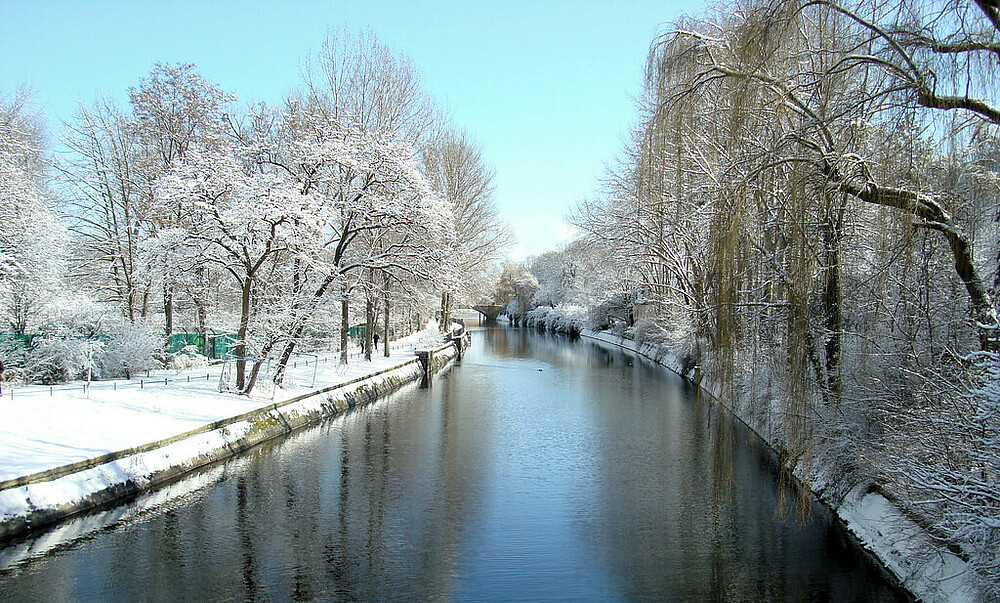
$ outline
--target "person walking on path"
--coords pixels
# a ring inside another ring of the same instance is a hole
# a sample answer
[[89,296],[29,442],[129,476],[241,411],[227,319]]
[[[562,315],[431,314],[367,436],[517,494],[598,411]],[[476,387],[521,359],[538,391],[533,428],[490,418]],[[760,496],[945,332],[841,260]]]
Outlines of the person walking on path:
[[5,368],[2,359],[0,359],[0,396],[2,396],[3,390],[4,374]]

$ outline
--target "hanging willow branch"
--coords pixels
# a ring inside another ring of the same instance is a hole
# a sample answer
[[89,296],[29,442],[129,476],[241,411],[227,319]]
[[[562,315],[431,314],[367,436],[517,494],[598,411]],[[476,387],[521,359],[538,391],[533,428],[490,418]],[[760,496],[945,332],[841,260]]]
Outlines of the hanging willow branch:
[[841,178],[836,170],[828,169],[829,178],[837,189],[865,202],[904,211],[922,220],[916,225],[941,232],[947,240],[954,259],[956,272],[968,292],[982,350],[997,351],[1000,347],[998,340],[998,317],[993,302],[974,262],[972,245],[966,235],[954,224],[951,216],[938,202],[928,195],[914,191],[879,185],[870,179],[862,184]]
[[[973,247],[969,239],[955,223],[951,215],[935,197],[921,192],[878,184],[871,176],[864,161],[852,152],[843,158],[857,165],[863,177],[859,179],[846,176],[831,158],[838,156],[838,138],[830,128],[830,119],[812,107],[795,83],[797,74],[774,75],[763,62],[751,66],[727,61],[725,52],[705,48],[698,56],[707,62],[690,80],[687,94],[710,88],[725,80],[758,84],[761,90],[769,91],[782,107],[800,116],[800,124],[806,124],[814,135],[808,137],[797,130],[783,137],[782,141],[793,141],[812,151],[815,165],[834,189],[864,202],[894,209],[910,214],[922,221],[917,225],[941,232],[947,240],[954,259],[955,270],[968,292],[972,314],[982,350],[994,351],[1000,349],[997,309],[973,259]],[[1000,110],[982,99],[934,94],[927,76],[900,43],[878,26],[828,0],[815,0],[802,6],[822,6],[848,17],[882,38],[898,57],[898,65],[867,55],[853,55],[851,63],[860,66],[871,62],[905,83],[904,87],[916,92],[916,104],[931,109],[967,109],[993,123],[1000,123]],[[710,47],[714,42],[698,37],[695,42]],[[676,36],[690,38],[690,32],[676,32]],[[841,61],[836,69],[848,63]]]

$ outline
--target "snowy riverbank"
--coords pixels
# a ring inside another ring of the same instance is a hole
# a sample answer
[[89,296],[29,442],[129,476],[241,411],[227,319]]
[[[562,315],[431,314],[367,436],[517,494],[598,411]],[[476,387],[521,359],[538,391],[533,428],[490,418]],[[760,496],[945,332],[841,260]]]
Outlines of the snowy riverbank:
[[[820,492],[815,495],[833,511],[867,551],[880,561],[905,589],[924,602],[971,602],[976,600],[976,588],[967,571],[965,562],[935,540],[916,522],[881,494],[869,488],[868,484],[859,484],[839,503],[825,499]],[[653,344],[641,344],[609,333],[584,330],[581,336],[599,343],[627,350],[652,361],[690,380],[696,380],[703,389],[714,397],[718,393],[710,375],[696,374],[691,370],[685,371],[682,362],[667,350]],[[827,482],[818,476],[808,482],[814,484]]]
[[[423,370],[413,351],[426,346],[417,338],[395,343],[390,358],[356,359],[345,369],[334,356],[313,356],[292,368],[284,388],[258,392],[249,397],[218,393],[221,366],[184,372],[164,372],[128,382],[83,384],[59,389],[25,387],[6,391],[1,403],[8,418],[0,428],[0,538],[12,536],[36,526],[103,505],[174,480],[190,471],[235,455],[259,443],[373,399],[421,378]],[[435,353],[435,370],[441,369],[457,355],[454,345],[446,344]]]

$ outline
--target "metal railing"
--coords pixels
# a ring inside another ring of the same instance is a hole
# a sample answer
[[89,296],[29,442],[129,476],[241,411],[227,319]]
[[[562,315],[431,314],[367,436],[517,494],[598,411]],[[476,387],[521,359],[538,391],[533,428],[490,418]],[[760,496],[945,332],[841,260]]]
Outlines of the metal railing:
[[[204,373],[178,375],[174,374],[161,374],[172,372],[167,369],[145,371],[146,377],[126,379],[79,381],[56,385],[38,385],[4,381],[1,398],[12,400],[16,397],[31,396],[46,396],[53,397],[58,392],[79,392],[87,396],[93,391],[116,391],[120,389],[135,388],[141,390],[151,387],[167,387],[209,381],[221,378],[224,367],[218,364],[215,370],[210,369]],[[287,365],[286,370],[314,367],[312,385],[315,386],[315,372],[319,365],[340,361],[340,352],[332,351],[323,355],[313,354],[299,354]],[[413,344],[392,342],[389,349],[397,351],[410,348]],[[348,352],[348,360],[359,360],[364,358],[364,352],[358,350]],[[373,350],[373,358],[381,354],[381,345],[379,350]],[[273,362],[268,360],[248,359],[253,362]],[[346,368],[338,374],[346,372]],[[302,356],[309,357],[302,360]]]

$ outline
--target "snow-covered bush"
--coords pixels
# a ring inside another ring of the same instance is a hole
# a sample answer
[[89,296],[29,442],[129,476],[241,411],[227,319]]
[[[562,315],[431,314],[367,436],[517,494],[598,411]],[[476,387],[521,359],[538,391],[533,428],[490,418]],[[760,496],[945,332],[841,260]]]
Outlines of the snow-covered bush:
[[617,292],[589,310],[588,327],[594,330],[621,330],[628,327],[627,317],[631,312],[634,304],[635,294],[628,292]]
[[23,368],[16,367],[14,368],[5,368],[3,372],[3,379],[4,383],[18,385],[23,384],[27,382],[27,377]]
[[918,488],[923,489],[924,497],[918,498],[918,503],[940,502],[941,517],[938,524],[949,537],[949,542],[962,543],[986,591],[993,597],[1000,599],[1000,354],[989,352],[978,352],[970,355],[974,369],[973,386],[963,395],[968,401],[968,415],[941,417],[936,424],[940,425],[945,421],[952,421],[972,436],[967,442],[967,448],[959,454],[952,452],[951,460],[957,457],[965,461],[959,466],[942,462],[926,468],[918,466],[912,473]]
[[972,563],[983,579],[985,587],[991,595],[1000,599],[1000,493],[1000,405],[1000,353],[980,353],[977,364],[981,371],[980,381],[981,385],[971,392],[977,413],[972,422],[978,437],[974,439],[973,472],[957,491],[965,505],[953,511],[947,519],[955,525],[955,539],[969,542],[972,549]]
[[125,323],[119,328],[118,332],[111,335],[109,340],[99,354],[95,354],[95,364],[98,368],[98,372],[102,378],[130,377],[137,372],[157,368],[162,368],[162,364],[154,358],[154,354],[162,344],[161,338],[151,332],[145,324],[139,323]]
[[28,352],[27,348],[18,341],[14,339],[4,339],[0,341],[0,356],[7,367],[23,366],[25,359]]
[[169,369],[178,371],[197,368],[205,367],[209,365],[208,358],[199,352],[197,345],[187,345],[179,351],[173,354],[167,354],[164,359],[164,365]]
[[588,311],[584,307],[570,304],[553,307],[547,306],[540,306],[529,311],[525,316],[525,322],[526,326],[557,332],[576,335],[584,328]]
[[545,329],[546,327],[546,319],[552,308],[546,304],[535,308],[525,313],[524,318],[524,325],[530,327]]
[[35,338],[24,362],[24,369],[28,379],[34,383],[53,384],[85,378],[91,357],[100,351],[101,342],[81,339],[57,337]]
[[501,313],[507,316],[510,320],[512,324],[517,325],[521,323],[523,313],[519,302],[517,299],[513,299],[504,306]]
[[432,318],[424,329],[415,335],[419,345],[426,348],[440,345],[445,341],[440,332],[439,322]]
[[673,323],[660,319],[648,320],[638,320],[634,328],[630,329],[632,338],[636,343],[658,346],[678,358],[681,364],[682,373],[686,374],[699,363],[696,339],[689,324],[684,323],[680,324]]
[[567,304],[557,307],[555,312],[552,313],[555,317],[550,317],[550,324],[552,329],[556,331],[575,335],[580,333],[586,324],[588,313],[586,308],[578,305]]
[[111,322],[117,326],[109,332],[95,331],[90,338],[64,334],[33,338],[30,349],[24,357],[23,364],[26,378],[34,383],[51,384],[89,378],[94,379],[124,377],[136,372],[154,368],[162,368],[163,364],[156,360],[155,355],[159,350],[162,341],[143,324],[134,324],[116,318],[109,321],[102,319],[92,323],[76,323],[75,327],[86,326],[95,330],[100,328],[102,323]]
[[44,314],[38,321],[38,332],[50,336],[81,337],[85,338],[103,334],[108,324],[114,324],[120,320],[114,310],[83,295],[70,292],[66,292],[55,297],[46,304],[46,310]]
[[887,473],[889,492],[901,500],[950,546],[960,547],[993,600],[1000,598],[1000,447],[1000,355],[994,352],[975,352],[966,357],[969,384],[961,386],[957,378],[941,379],[940,372],[928,373],[910,395],[888,406],[880,422],[885,445],[883,449],[875,451]]
[[645,344],[660,345],[669,342],[668,332],[656,321],[650,320],[643,320],[636,323],[633,334],[635,342],[639,344]]

